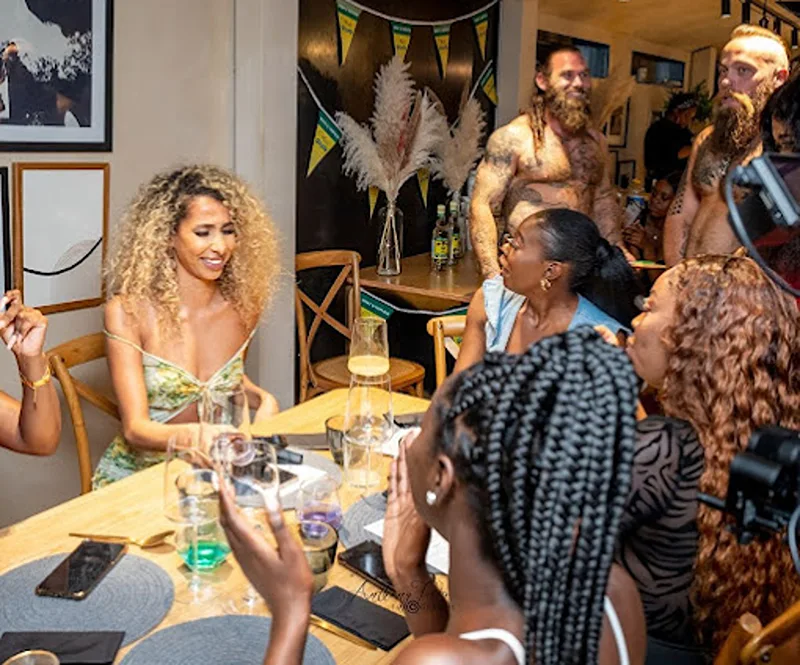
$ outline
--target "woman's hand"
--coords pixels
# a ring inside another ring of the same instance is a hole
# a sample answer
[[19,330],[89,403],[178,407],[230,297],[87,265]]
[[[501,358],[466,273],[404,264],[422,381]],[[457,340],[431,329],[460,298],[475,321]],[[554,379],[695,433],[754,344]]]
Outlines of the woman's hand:
[[267,420],[279,412],[279,406],[277,401],[273,395],[266,391],[261,391],[261,402],[253,417],[253,422],[256,423]]
[[634,223],[625,227],[622,232],[622,236],[625,243],[638,249],[643,249],[645,244],[646,236],[644,228],[639,223]]
[[7,310],[0,315],[0,336],[9,349],[18,357],[37,357],[43,353],[47,326],[47,319],[42,313],[35,309],[24,306],[19,290],[13,290],[6,293],[0,300],[0,309],[7,305]]
[[617,336],[607,327],[603,325],[594,326],[594,330],[599,333],[603,340],[607,343],[618,347],[620,346],[620,342]]
[[410,434],[400,444],[398,457],[392,462],[388,503],[385,520],[382,545],[384,565],[390,579],[394,582],[418,575],[421,570],[426,578],[425,559],[431,536],[431,530],[416,510],[410,488],[406,458],[406,448],[409,444]]
[[299,541],[293,537],[285,523],[279,504],[267,506],[267,516],[270,528],[277,542],[277,549],[273,548],[240,513],[228,487],[223,481],[220,485],[220,522],[224,529],[234,555],[251,584],[266,601],[275,622],[282,628],[303,627],[303,635],[307,627],[313,590],[313,577]]

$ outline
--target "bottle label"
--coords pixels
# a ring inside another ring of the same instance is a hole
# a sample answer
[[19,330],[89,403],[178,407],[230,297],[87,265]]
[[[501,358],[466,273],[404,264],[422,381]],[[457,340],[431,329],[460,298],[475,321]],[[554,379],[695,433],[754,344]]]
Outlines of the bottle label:
[[434,260],[435,259],[447,260],[449,256],[449,244],[446,238],[441,239],[435,239],[433,242],[433,247],[432,252]]
[[453,252],[455,256],[460,256],[461,248],[461,244],[460,235],[454,233],[452,243],[453,248]]

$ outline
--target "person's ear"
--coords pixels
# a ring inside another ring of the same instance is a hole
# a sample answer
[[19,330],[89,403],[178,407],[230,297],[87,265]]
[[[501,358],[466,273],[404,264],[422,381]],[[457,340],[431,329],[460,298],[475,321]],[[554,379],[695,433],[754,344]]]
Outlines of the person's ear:
[[536,74],[535,81],[537,88],[543,92],[547,91],[549,84],[548,77],[541,71]]
[[544,276],[552,282],[562,277],[564,273],[564,264],[560,262],[550,262],[545,269]]
[[455,487],[456,481],[454,466],[452,461],[447,455],[438,454],[432,466],[432,477],[429,481],[429,487],[426,499],[431,506],[436,505],[440,505],[451,497]]
[[789,73],[788,69],[783,68],[776,70],[775,76],[776,80],[781,84],[785,83],[789,77]]

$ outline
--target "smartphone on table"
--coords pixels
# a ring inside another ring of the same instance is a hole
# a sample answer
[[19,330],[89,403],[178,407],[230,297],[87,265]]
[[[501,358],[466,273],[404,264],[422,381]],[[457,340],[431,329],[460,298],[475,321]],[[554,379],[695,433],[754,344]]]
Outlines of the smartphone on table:
[[86,598],[102,579],[118,562],[127,550],[127,544],[83,540],[80,545],[49,574],[35,589],[36,595],[79,600]]
[[364,541],[358,545],[348,549],[338,555],[339,562],[346,568],[363,577],[388,594],[396,596],[396,592],[384,568],[381,544],[371,541]]

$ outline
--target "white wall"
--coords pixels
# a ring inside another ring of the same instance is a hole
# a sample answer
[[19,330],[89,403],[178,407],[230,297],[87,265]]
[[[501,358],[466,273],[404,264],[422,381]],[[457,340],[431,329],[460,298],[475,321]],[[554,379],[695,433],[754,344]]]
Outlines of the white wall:
[[[201,161],[233,166],[233,0],[120,0],[115,5],[114,86],[114,153],[0,154],[0,165],[9,165],[15,161],[109,161],[111,165],[111,233],[122,209],[140,184],[158,171],[180,162]],[[0,450],[0,526],[6,525],[75,496],[79,491],[77,461],[69,416],[63,408],[64,431],[58,452],[51,458],[30,458]],[[101,308],[51,315],[49,319],[48,347],[102,328]],[[116,423],[90,406],[84,408],[95,463],[116,432]],[[9,353],[0,347],[0,389],[18,398],[21,392],[15,364]],[[79,374],[94,385],[108,385],[105,363],[97,362]]]

